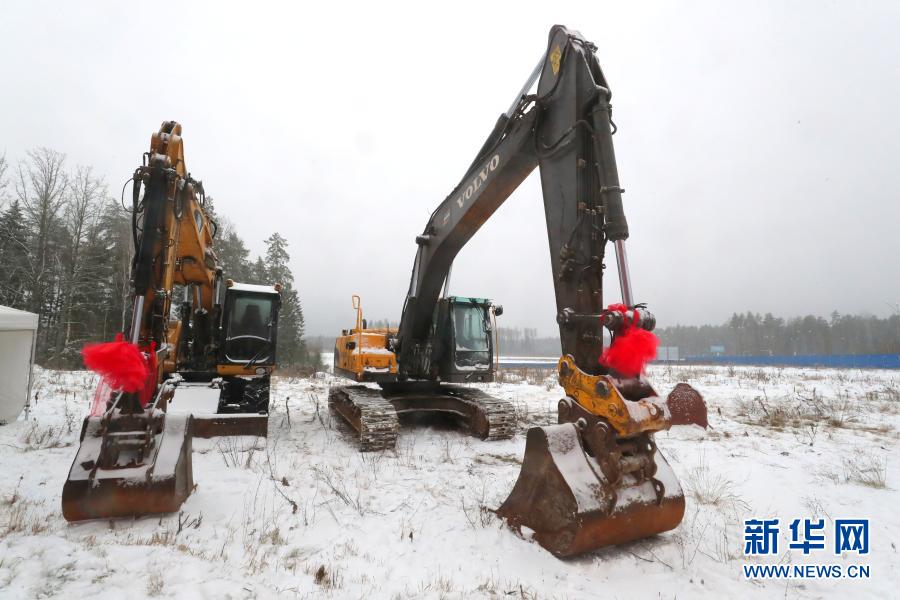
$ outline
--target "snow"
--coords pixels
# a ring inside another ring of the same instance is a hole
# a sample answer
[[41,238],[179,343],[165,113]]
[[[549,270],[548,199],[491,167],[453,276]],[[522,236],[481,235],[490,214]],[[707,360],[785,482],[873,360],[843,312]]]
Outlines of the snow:
[[[96,382],[92,374],[37,370],[30,411],[0,429],[0,591],[2,598],[76,597],[261,598],[750,598],[893,597],[900,572],[896,545],[900,544],[898,433],[900,426],[900,371],[653,366],[648,377],[662,395],[683,379],[698,388],[709,404],[711,429],[676,428],[655,437],[688,498],[685,519],[675,531],[567,560],[558,560],[535,543],[514,533],[482,506],[495,509],[507,497],[518,475],[527,427],[552,423],[561,391],[550,378],[539,384],[485,384],[477,387],[513,402],[520,416],[520,431],[510,440],[488,442],[436,427],[403,427],[395,452],[360,454],[326,406],[330,374],[304,379],[274,377],[269,438],[194,439],[193,470],[197,487],[179,515],[69,524],[61,517],[60,494]],[[788,550],[786,521],[799,517],[871,518],[870,554],[865,557]],[[743,563],[871,564],[871,580],[743,580]],[[783,524],[778,557],[743,557],[743,518],[781,518]]]
[[390,350],[386,348],[374,346],[365,346],[361,348],[357,347],[351,353],[356,354],[379,355],[388,356],[395,354]]
[[547,426],[546,430],[548,449],[557,468],[563,475],[575,499],[578,512],[598,511],[609,513],[609,494],[605,493],[604,485],[606,480],[597,464],[591,464],[595,461],[584,453],[578,441],[575,425],[570,423]]
[[167,410],[173,414],[215,414],[218,408],[221,390],[218,384],[214,385],[207,383],[196,383],[179,382],[169,403]]
[[228,288],[235,291],[254,292],[258,293],[275,294],[279,293],[275,286],[252,284],[233,282]]
[[631,419],[635,421],[639,421],[648,420],[656,418],[659,413],[662,412],[666,420],[670,420],[671,416],[668,406],[664,403],[665,397],[653,400],[643,399],[636,402],[626,402],[626,408]]

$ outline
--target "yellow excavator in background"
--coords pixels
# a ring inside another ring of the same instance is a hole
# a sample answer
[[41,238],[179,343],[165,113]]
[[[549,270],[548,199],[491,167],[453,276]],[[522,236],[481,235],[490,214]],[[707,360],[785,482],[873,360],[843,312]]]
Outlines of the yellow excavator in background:
[[217,227],[205,210],[206,198],[202,183],[192,178],[186,167],[180,124],[169,120],[152,136],[150,150],[133,175],[132,224],[135,251],[132,264],[132,317],[127,339],[84,349],[86,364],[102,373],[105,381],[125,381],[132,372],[144,370],[146,377],[138,375],[136,384],[100,386],[97,407],[83,422],[80,445],[62,491],[63,515],[68,521],[175,512],[194,489],[191,458],[191,438],[227,435],[267,435],[270,375],[275,371],[278,315],[281,302],[280,285],[252,285],[225,280],[212,246]]
[[[331,387],[329,405],[357,430],[363,451],[393,447],[399,414],[436,411],[457,416],[482,438],[509,437],[515,429],[510,405],[473,388],[447,384],[493,380],[492,314],[501,310],[484,298],[449,296],[447,292],[452,262],[462,247],[537,166],[540,170],[562,350],[557,372],[566,396],[558,404],[558,425],[529,429],[521,473],[510,495],[497,512],[514,527],[532,529],[534,539],[559,557],[661,533],[676,527],[684,515],[684,495],[673,471],[655,445],[653,434],[678,424],[706,425],[706,407],[698,392],[682,383],[665,399],[661,399],[641,371],[607,359],[603,336],[604,326],[613,336],[609,355],[654,328],[655,320],[643,304],[634,302],[624,243],[628,234],[612,141],[611,92],[595,55],[596,47],[574,31],[555,25],[550,32],[547,49],[519,94],[498,121],[459,184],[436,209],[416,242],[418,248],[398,330],[367,330],[356,298],[357,326],[336,338],[334,371],[361,382],[376,381],[382,390],[359,385]],[[604,256],[609,242],[615,249],[622,303],[606,307],[603,296]]]

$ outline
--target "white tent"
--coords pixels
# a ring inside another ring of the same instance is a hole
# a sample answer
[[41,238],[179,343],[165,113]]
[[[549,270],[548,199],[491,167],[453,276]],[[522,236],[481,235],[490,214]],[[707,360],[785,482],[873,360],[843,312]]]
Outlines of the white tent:
[[36,314],[7,307],[0,305],[0,383],[0,424],[15,420],[24,407],[30,394],[38,318]]

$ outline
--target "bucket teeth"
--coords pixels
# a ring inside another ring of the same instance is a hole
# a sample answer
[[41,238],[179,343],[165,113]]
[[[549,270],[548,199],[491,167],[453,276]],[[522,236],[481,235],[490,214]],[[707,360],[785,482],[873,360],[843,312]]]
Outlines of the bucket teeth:
[[[532,529],[534,539],[553,554],[563,557],[650,536],[675,528],[684,515],[684,496],[675,476],[662,454],[657,451],[649,434],[635,438],[637,453],[625,456],[604,455],[596,458],[590,454],[583,441],[583,432],[573,423],[531,428],[527,434],[525,454],[520,475],[510,495],[496,512],[516,529]],[[610,460],[618,461],[617,480],[610,480]]]

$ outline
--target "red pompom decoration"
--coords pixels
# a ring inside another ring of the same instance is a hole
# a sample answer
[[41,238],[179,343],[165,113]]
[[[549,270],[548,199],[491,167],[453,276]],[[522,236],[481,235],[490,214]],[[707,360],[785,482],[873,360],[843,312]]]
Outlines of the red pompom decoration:
[[[623,332],[615,336],[611,345],[603,351],[600,361],[602,365],[614,370],[627,377],[635,377],[643,372],[647,363],[655,358],[657,354],[658,338],[651,332],[635,326],[631,323],[626,323]],[[610,305],[609,310],[627,313],[628,308],[620,304]]]
[[147,361],[138,346],[124,341],[122,334],[117,334],[116,341],[105,343],[88,344],[82,350],[85,367],[99,374],[113,390],[128,392],[143,391],[150,375]]

